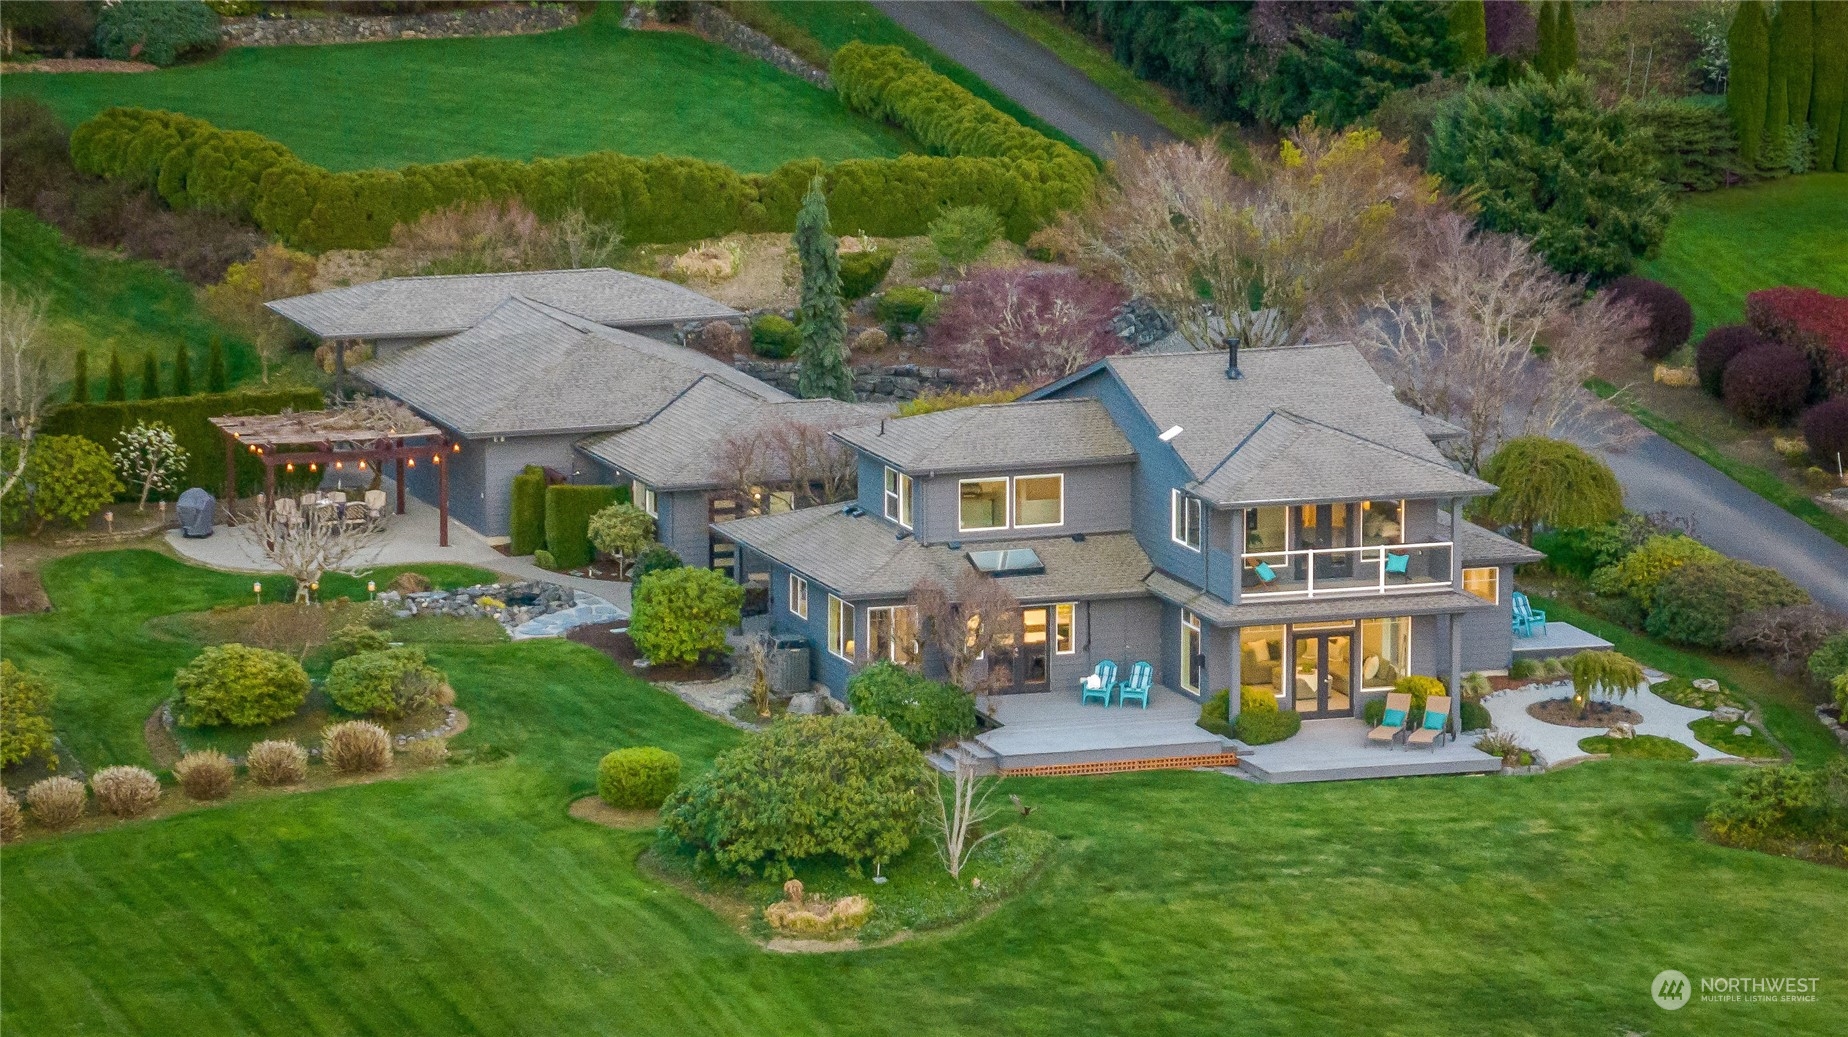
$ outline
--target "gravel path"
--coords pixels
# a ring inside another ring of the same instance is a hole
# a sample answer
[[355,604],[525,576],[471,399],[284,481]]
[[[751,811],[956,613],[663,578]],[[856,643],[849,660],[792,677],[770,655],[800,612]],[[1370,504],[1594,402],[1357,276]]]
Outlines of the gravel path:
[[[1572,696],[1571,682],[1559,682],[1497,692],[1482,699],[1495,728],[1512,733],[1548,767],[1590,757],[1577,746],[1581,739],[1605,733],[1602,729],[1565,727],[1540,721],[1527,713],[1527,707],[1543,700]],[[1643,721],[1636,725],[1636,733],[1668,738],[1694,749],[1697,762],[1740,759],[1698,742],[1688,724],[1707,716],[1709,712],[1668,702],[1644,687],[1618,701],[1642,715]]]

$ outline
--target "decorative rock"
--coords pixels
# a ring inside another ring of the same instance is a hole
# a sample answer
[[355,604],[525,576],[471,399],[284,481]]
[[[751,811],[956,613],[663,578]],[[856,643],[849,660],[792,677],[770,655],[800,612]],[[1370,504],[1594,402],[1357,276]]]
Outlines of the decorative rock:
[[1634,725],[1626,723],[1619,723],[1609,728],[1606,732],[1607,736],[1614,739],[1631,739],[1635,737]]
[[824,697],[812,692],[804,692],[792,696],[787,708],[788,713],[794,715],[821,715],[826,711],[826,707],[821,704],[820,699]]
[[1743,710],[1732,706],[1723,705],[1715,708],[1711,714],[1712,719],[1722,722],[1735,722],[1743,719],[1745,715]]
[[1711,693],[1717,693],[1721,690],[1719,680],[1710,678],[1698,678],[1691,682],[1694,688],[1701,691]]
[[1746,724],[1740,724],[1734,728],[1732,733],[1737,736],[1751,736],[1754,732],[1754,728]]
[[332,44],[382,40],[517,35],[554,31],[577,23],[577,12],[569,5],[477,5],[456,10],[378,17],[338,15],[310,18],[246,17],[222,20],[220,33],[228,46],[258,46]]

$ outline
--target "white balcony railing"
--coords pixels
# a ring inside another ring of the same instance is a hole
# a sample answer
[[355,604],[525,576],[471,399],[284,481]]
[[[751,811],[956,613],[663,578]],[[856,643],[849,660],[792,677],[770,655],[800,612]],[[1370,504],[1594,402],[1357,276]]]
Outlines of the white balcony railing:
[[1308,549],[1268,552],[1249,552],[1244,555],[1241,600],[1404,594],[1447,590],[1452,587],[1452,542],[1431,542],[1414,544]]

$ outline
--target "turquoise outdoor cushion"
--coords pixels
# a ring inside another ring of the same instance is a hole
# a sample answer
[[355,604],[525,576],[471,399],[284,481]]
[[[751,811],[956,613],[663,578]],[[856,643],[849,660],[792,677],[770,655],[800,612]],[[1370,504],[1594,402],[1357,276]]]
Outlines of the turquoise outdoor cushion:
[[1406,710],[1394,709],[1385,711],[1382,721],[1383,726],[1396,728],[1403,727],[1406,721]]
[[1408,574],[1410,555],[1390,553],[1386,553],[1385,558],[1385,569],[1388,574]]
[[1267,563],[1261,562],[1256,565],[1254,570],[1261,581],[1267,583],[1274,581],[1276,578],[1275,570]]
[[1424,717],[1423,727],[1428,730],[1443,730],[1447,718],[1446,714],[1431,712],[1427,712]]

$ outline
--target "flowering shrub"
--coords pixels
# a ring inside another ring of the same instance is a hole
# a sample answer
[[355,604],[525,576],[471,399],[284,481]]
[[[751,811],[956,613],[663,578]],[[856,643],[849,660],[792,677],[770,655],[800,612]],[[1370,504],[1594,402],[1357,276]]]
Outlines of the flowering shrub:
[[179,444],[174,430],[167,424],[142,422],[116,435],[117,450],[112,458],[116,471],[132,492],[139,492],[138,510],[144,510],[150,494],[166,494],[177,489],[188,468],[188,452]]
[[1744,421],[1759,424],[1782,423],[1794,417],[1803,404],[1811,382],[1810,361],[1798,347],[1780,342],[1773,342],[1741,353],[1727,365],[1722,381],[1722,397],[1728,409]]
[[1124,299],[1122,289],[1111,283],[1091,281],[1071,271],[1036,271],[1016,268],[982,270],[963,282],[945,302],[930,335],[933,345],[956,358],[960,366],[984,386],[997,387],[1023,383],[1037,384],[1059,378],[1105,356],[1126,351],[1130,344],[1116,335],[1110,323],[1111,315]]

